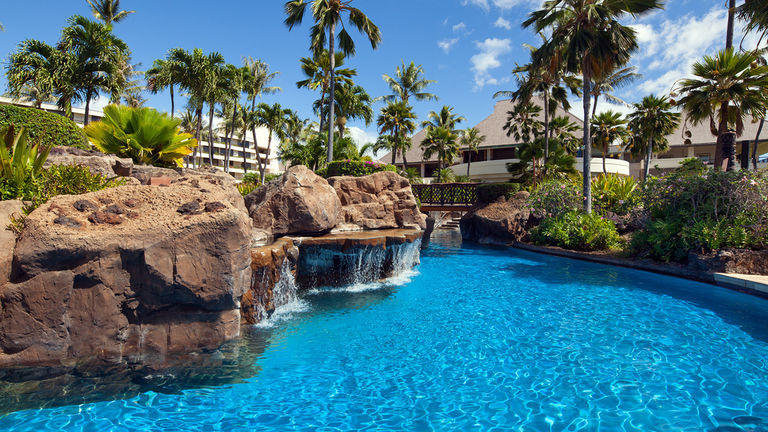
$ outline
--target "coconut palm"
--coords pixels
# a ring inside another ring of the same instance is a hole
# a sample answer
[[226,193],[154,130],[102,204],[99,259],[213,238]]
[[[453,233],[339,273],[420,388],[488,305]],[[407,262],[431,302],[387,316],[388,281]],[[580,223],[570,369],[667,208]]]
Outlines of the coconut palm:
[[467,163],[467,172],[466,176],[470,177],[470,170],[472,155],[477,152],[478,146],[484,142],[486,138],[478,129],[473,127],[474,128],[469,128],[463,131],[460,136],[460,146],[467,149],[468,156]]
[[[176,56],[172,54],[172,49],[165,58],[167,59],[161,59],[155,60],[152,67],[144,73],[147,83],[147,88],[152,94],[156,94],[168,87],[170,93],[171,109],[171,117],[175,117],[175,95],[174,91],[176,86],[182,82],[183,78],[180,74],[179,65],[172,60]],[[175,50],[179,50],[177,47]]]
[[462,116],[458,116],[453,113],[454,108],[449,106],[443,106],[440,112],[431,111],[428,115],[428,120],[422,122],[422,128],[437,127],[442,127],[451,130],[453,133],[458,135],[457,124],[467,120]]
[[130,11],[120,10],[120,0],[86,0],[92,9],[93,16],[98,20],[102,21],[107,25],[120,22],[130,14],[135,13],[135,11]]
[[56,98],[58,106],[69,114],[72,100],[79,97],[76,92],[71,78],[72,64],[75,60],[74,55],[68,52],[59,50],[43,42],[35,40],[25,40],[20,45],[18,50],[10,55],[7,71],[7,79],[11,95],[16,98],[23,98],[26,92],[34,101],[36,107],[40,108],[43,101]]
[[[593,78],[601,75],[601,71],[608,70],[624,65],[629,61],[631,53],[637,49],[636,32],[629,27],[624,25],[619,21],[627,14],[637,16],[662,7],[662,0],[550,0],[545,2],[542,9],[532,12],[523,24],[524,28],[533,26],[538,33],[551,28],[551,39],[543,45],[542,53],[545,57],[562,56],[566,70],[575,73],[581,73],[583,80],[583,119],[589,119]],[[585,200],[584,211],[591,214],[591,141],[590,122],[585,120],[583,135],[584,160],[583,183]]]
[[431,84],[437,81],[425,79],[422,65],[417,65],[413,62],[406,66],[403,60],[402,66],[396,67],[396,73],[394,78],[384,74],[383,78],[392,91],[392,94],[377,98],[373,101],[383,101],[389,103],[398,100],[408,103],[411,96],[418,101],[431,100],[438,100],[438,96],[422,91]]
[[92,21],[80,16],[73,16],[69,21],[69,25],[62,30],[62,37],[59,48],[71,52],[74,56],[74,61],[71,65],[74,69],[71,76],[75,90],[85,102],[85,112],[84,125],[88,125],[90,119],[89,112],[91,100],[97,97],[101,92],[120,93],[126,83],[120,69],[125,63],[130,54],[127,45],[112,33],[111,26]]
[[602,74],[594,76],[591,94],[593,101],[592,114],[590,118],[595,118],[599,98],[602,94],[608,102],[617,105],[628,105],[627,103],[613,94],[614,91],[625,86],[630,84],[642,76],[636,72],[637,68],[633,66],[631,67],[620,68],[613,70],[604,70]]
[[606,158],[609,146],[618,141],[623,145],[628,138],[628,132],[626,128],[627,122],[620,113],[608,110],[592,118],[592,136],[593,146],[600,149],[602,157],[603,174],[607,174],[606,163]]
[[[327,96],[330,88],[330,58],[327,50],[324,50],[320,55],[315,58],[306,57],[301,59],[301,68],[306,78],[296,83],[297,88],[306,88],[314,91],[319,89],[322,93],[317,103],[320,108],[318,110],[320,122],[320,130],[323,131],[326,123],[326,114],[325,110],[328,106]],[[333,76],[335,81],[335,87],[339,87],[343,85],[353,85],[352,77],[357,76],[357,70],[343,67],[345,63],[345,56],[343,52],[337,52],[335,56]]]
[[[347,84],[337,85],[335,102],[337,106],[335,110],[337,114],[335,127],[336,127],[340,139],[344,138],[347,123],[349,119],[363,120],[367,127],[373,119],[373,110],[371,106],[371,98],[362,86],[352,84]],[[322,99],[318,99],[313,105],[313,108],[317,111],[328,111],[321,105]]]
[[407,168],[406,154],[411,145],[408,135],[412,134],[416,127],[415,119],[417,118],[413,112],[413,108],[404,101],[399,101],[390,103],[382,109],[377,121],[378,128],[381,135],[389,134],[389,139],[382,142],[382,145],[388,144],[392,150],[392,164],[396,164],[396,156],[400,150],[403,156],[404,168]]
[[449,129],[444,127],[429,127],[425,138],[420,145],[423,151],[424,158],[429,159],[436,153],[438,157],[438,175],[437,182],[440,183],[442,178],[441,172],[444,164],[450,165],[458,154],[459,150],[459,144],[457,140],[457,135]]
[[542,108],[529,102],[519,102],[507,113],[508,117],[503,129],[507,131],[507,136],[514,136],[517,142],[528,143],[543,133],[544,126],[538,118]]
[[209,164],[213,166],[214,143],[218,137],[213,132],[213,123],[215,111],[217,104],[228,103],[239,96],[240,89],[239,85],[235,83],[239,74],[238,70],[235,66],[225,63],[222,56],[220,63],[217,58],[209,63],[206,75],[206,90],[204,99],[208,105],[209,111],[209,144],[208,148],[209,152]]
[[[285,126],[292,116],[292,111],[288,109],[284,109],[277,103],[270,105],[261,102],[257,107],[258,123],[267,128],[269,132],[268,137],[268,141],[266,154],[270,155],[273,136],[276,136],[279,140],[283,140],[285,136]],[[264,183],[266,172],[266,166],[268,161],[265,160],[263,164],[259,164],[261,182]]]
[[518,147],[517,157],[518,161],[507,164],[507,171],[513,175],[516,182],[535,185],[545,178],[558,179],[563,180],[577,173],[575,166],[575,158],[562,147],[559,139],[553,137],[550,141],[550,156],[545,162],[544,157],[544,140],[542,136],[530,142],[525,142]]
[[[328,162],[332,161],[333,155],[333,149],[335,105],[335,84],[334,73],[335,65],[336,33],[337,25],[343,24],[342,17],[347,13],[349,24],[355,27],[366,36],[374,49],[378,46],[381,40],[381,33],[377,26],[360,10],[351,6],[352,0],[311,0],[311,9],[315,24],[311,30],[311,42],[310,47],[316,56],[321,54],[327,43],[330,62],[329,114],[328,131],[328,148],[327,156]],[[292,0],[285,3],[285,11],[287,15],[285,23],[290,29],[302,22],[309,0]],[[355,54],[355,44],[344,25],[338,33],[338,47],[347,56]]]
[[651,159],[653,153],[663,151],[668,145],[667,135],[671,134],[679,125],[681,114],[671,111],[673,104],[665,97],[658,97],[652,94],[643,98],[641,102],[634,104],[634,111],[628,115],[628,126],[631,136],[627,149],[634,154],[645,154],[644,180],[648,180]]
[[738,9],[738,14],[739,18],[747,22],[747,26],[745,30],[748,32],[755,31],[765,34],[768,30],[768,3],[761,0],[746,0]]
[[[728,132],[728,127],[733,127],[739,137],[743,133],[744,125],[743,119],[747,116],[761,118],[768,103],[768,67],[756,65],[758,57],[753,53],[741,53],[731,49],[718,52],[715,56],[705,56],[703,60],[693,65],[694,78],[682,80],[678,87],[681,97],[678,103],[687,114],[687,119],[695,125],[708,120],[712,134],[718,137],[716,149],[715,162],[716,169],[723,169],[723,135]],[[731,154],[735,154],[735,149],[730,149]]]

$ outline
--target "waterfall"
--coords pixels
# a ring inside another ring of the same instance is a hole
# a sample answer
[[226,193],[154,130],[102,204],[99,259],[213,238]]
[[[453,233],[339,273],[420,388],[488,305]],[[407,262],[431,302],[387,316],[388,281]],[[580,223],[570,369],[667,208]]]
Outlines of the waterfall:
[[279,279],[273,289],[273,303],[276,308],[298,300],[298,287],[296,283],[295,277],[291,269],[290,261],[284,260],[281,266]]

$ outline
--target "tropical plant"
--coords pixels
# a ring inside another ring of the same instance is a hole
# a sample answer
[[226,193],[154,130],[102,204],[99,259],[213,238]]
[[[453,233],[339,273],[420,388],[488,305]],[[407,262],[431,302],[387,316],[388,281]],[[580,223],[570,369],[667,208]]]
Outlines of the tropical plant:
[[32,88],[40,95],[35,101],[35,107],[40,108],[43,101],[49,98],[55,98],[59,107],[63,109],[69,114],[72,100],[80,97],[76,94],[71,77],[72,65],[75,61],[74,56],[71,52],[63,51],[38,40],[25,40],[19,45],[19,49],[10,55],[7,71],[8,86],[13,97],[20,98],[25,89]]
[[348,120],[363,120],[368,127],[373,119],[373,109],[370,107],[372,102],[370,97],[363,87],[356,85],[343,85],[336,88],[337,92],[335,100],[337,105],[336,110],[337,114],[336,119],[336,126],[340,139],[343,138]]
[[574,135],[580,128],[567,117],[559,116],[554,118],[550,122],[550,136],[558,141],[561,147],[568,153],[574,155],[576,154],[582,141]]
[[513,136],[517,142],[528,143],[543,133],[543,124],[537,119],[542,110],[542,108],[529,102],[519,102],[513,106],[512,110],[507,112],[507,120],[503,127],[508,136]]
[[170,93],[171,109],[171,117],[175,117],[175,95],[174,88],[182,82],[183,78],[181,75],[179,65],[171,59],[170,51],[166,59],[159,59],[155,60],[152,67],[144,73],[147,83],[147,88],[152,94],[156,94],[168,87]]
[[411,144],[407,136],[415,131],[416,126],[415,122],[416,116],[413,112],[413,108],[404,101],[399,101],[390,103],[382,109],[377,121],[380,135],[389,134],[388,139],[382,140],[380,144],[382,146],[388,145],[392,152],[392,164],[395,165],[397,153],[402,151],[404,168],[407,169],[406,153]]
[[15,184],[20,185],[29,179],[34,180],[40,173],[52,147],[42,147],[39,142],[31,143],[27,131],[23,128],[17,128],[12,125],[0,129],[0,138],[2,138],[2,142],[0,142],[0,178],[11,181]]
[[629,135],[626,126],[627,122],[620,113],[608,110],[592,118],[592,136],[593,146],[600,149],[602,158],[603,173],[607,175],[606,162],[609,146],[618,141],[622,146],[627,140]]
[[39,142],[44,147],[64,146],[90,149],[87,138],[80,127],[70,119],[54,113],[36,109],[11,105],[0,105],[0,128],[14,125],[19,128],[23,127],[28,134],[31,141]]
[[454,172],[454,171],[449,168],[442,168],[437,171],[437,178],[436,183],[453,183],[457,181],[457,177]]
[[181,167],[183,158],[192,153],[192,149],[197,146],[197,141],[189,134],[179,132],[180,120],[172,118],[151,108],[133,108],[122,106],[110,105],[104,108],[104,116],[102,120],[86,127],[85,132],[97,148],[105,153],[114,154],[120,157],[129,157],[136,163],[146,164],[165,167]]
[[[264,103],[260,103],[257,107],[256,111],[259,124],[267,128],[269,132],[268,136],[267,155],[269,155],[271,151],[272,140],[274,135],[282,141],[285,137],[285,123],[290,120],[293,112],[288,109],[283,109],[280,104],[268,105]],[[266,172],[266,162],[259,165],[261,182],[264,184]]]
[[627,103],[613,94],[614,91],[630,84],[642,76],[636,72],[638,67],[633,66],[608,70],[603,70],[600,75],[594,75],[591,96],[593,97],[592,112],[591,118],[595,118],[598,101],[602,94],[608,102],[617,105],[628,105]]
[[423,179],[420,174],[419,169],[414,167],[406,169],[399,172],[400,175],[408,180],[412,184],[423,184]]
[[[723,135],[728,132],[729,127],[733,127],[737,135],[741,135],[744,129],[744,119],[747,115],[757,118],[762,117],[768,104],[768,66],[756,65],[757,57],[753,52],[742,53],[730,49],[718,52],[715,56],[705,56],[703,60],[693,65],[694,78],[682,80],[678,87],[681,97],[678,103],[687,114],[687,119],[695,125],[708,120],[712,134],[718,137],[715,154],[715,166],[718,170],[723,168]],[[735,149],[730,149],[730,154],[735,154]],[[736,169],[729,163],[728,169]]]
[[476,154],[479,146],[485,141],[486,137],[480,133],[479,129],[472,127],[474,128],[469,128],[463,131],[460,136],[460,146],[466,149],[468,157],[467,160],[467,172],[466,177],[470,177],[470,168],[473,154]]
[[575,158],[569,154],[565,150],[556,139],[550,140],[550,154],[548,159],[544,159],[544,139],[540,137],[530,142],[525,142],[517,147],[517,156],[518,162],[508,163],[507,170],[514,176],[514,181],[534,186],[545,179],[565,179],[577,173],[575,166]]
[[[270,66],[266,62],[250,57],[245,57],[243,61],[242,91],[246,94],[247,98],[250,102],[250,113],[256,112],[256,100],[264,94],[274,94],[283,90],[277,86],[271,86],[270,84],[279,74],[279,72],[270,72]],[[240,115],[249,121],[243,121],[244,130],[241,137],[245,138],[246,132],[250,127],[255,148],[258,149],[258,142],[256,133],[256,129],[259,125],[253,114],[249,115],[246,108],[241,108]],[[243,166],[245,171],[247,171],[246,154],[246,146],[247,142],[244,138],[242,142],[243,150]],[[256,155],[259,165],[261,165],[261,159],[257,150]]]
[[423,158],[428,159],[436,154],[438,160],[437,183],[444,181],[443,175],[448,173],[443,171],[443,163],[450,165],[455,157],[458,155],[459,145],[456,134],[449,129],[444,127],[429,127],[425,138],[420,144],[423,151]]
[[135,13],[135,11],[130,11],[120,10],[120,0],[86,0],[89,5],[91,6],[94,17],[108,25],[119,22],[126,18],[130,14]]
[[671,111],[672,105],[666,97],[657,97],[653,94],[643,98],[642,102],[634,104],[634,111],[628,115],[630,138],[627,148],[634,154],[645,154],[644,181],[648,179],[651,159],[653,153],[663,151],[668,145],[667,135],[671,134],[679,125],[680,114]]
[[761,38],[768,30],[768,3],[760,0],[746,0],[738,9],[737,13],[740,19],[746,21],[747,25],[745,29],[746,32],[756,31],[762,33]]
[[626,176],[621,176],[613,174],[601,174],[593,178],[592,183],[592,187],[594,195],[594,207],[602,214],[609,212],[619,215],[625,215],[638,206],[640,198],[640,189],[638,184],[634,178]]
[[454,108],[449,106],[443,106],[439,112],[431,111],[428,115],[428,120],[423,121],[421,125],[424,128],[435,127],[442,127],[451,130],[454,134],[458,134],[457,124],[467,120],[462,116],[458,116],[453,112]]
[[583,205],[583,198],[577,184],[571,181],[553,180],[547,180],[537,185],[532,189],[527,201],[533,215],[538,218],[557,217],[569,212],[578,211]]
[[[542,9],[532,12],[523,24],[524,28],[533,26],[537,32],[551,29],[551,38],[541,47],[544,58],[561,57],[567,71],[581,74],[583,78],[582,87],[583,119],[590,119],[591,91],[595,76],[601,76],[601,72],[625,65],[629,61],[631,53],[637,49],[636,35],[634,30],[619,21],[627,14],[637,16],[662,7],[661,0],[549,0],[544,3]],[[584,201],[584,211],[591,213],[591,139],[590,122],[585,120],[583,134],[584,163],[583,174],[584,195],[588,198]]]
[[521,183],[489,183],[478,185],[476,190],[478,202],[483,203],[490,203],[496,201],[498,198],[503,197],[508,198],[521,190]]
[[397,67],[395,77],[384,74],[383,78],[393,93],[389,95],[378,97],[373,101],[383,101],[389,103],[399,100],[407,104],[412,96],[416,101],[430,100],[438,100],[438,96],[422,91],[429,86],[437,81],[432,80],[428,80],[423,77],[424,73],[422,65],[417,65],[413,62],[406,66],[403,60],[402,65]]
[[[342,17],[346,12],[350,25],[355,27],[366,36],[374,50],[381,41],[381,33],[377,26],[360,10],[351,6],[352,0],[311,0],[312,15],[315,23],[311,30],[311,40],[310,47],[316,56],[320,55],[327,43],[330,62],[329,112],[327,158],[328,162],[332,162],[333,154],[333,149],[335,106],[334,100],[336,92],[334,74],[335,65],[336,33],[337,25],[343,24]],[[285,11],[287,15],[285,23],[291,30],[295,25],[301,24],[305,14],[306,7],[310,4],[310,0],[292,0],[285,3]],[[347,56],[355,54],[355,44],[344,25],[338,33],[338,48]]]
[[[329,102],[327,98],[330,87],[330,79],[331,75],[330,66],[330,58],[327,50],[323,50],[316,58],[312,58],[306,57],[301,59],[301,68],[306,78],[296,83],[297,88],[306,88],[314,91],[320,89],[321,95],[315,105],[316,111],[318,112],[320,124],[320,131],[323,131],[327,121],[327,111]],[[343,52],[336,52],[335,56],[333,76],[335,81],[335,87],[348,86],[354,86],[352,78],[357,75],[357,70],[349,68],[343,68],[345,61],[345,56]]]
[[340,161],[335,161],[328,164],[326,173],[327,177],[340,176],[353,176],[357,177],[364,176],[383,171],[397,172],[397,168],[393,165],[389,165],[377,162],[365,161],[342,160]]
[[538,226],[531,230],[531,240],[538,245],[547,245],[583,251],[595,251],[620,248],[623,243],[614,223],[596,214],[587,214],[576,212],[569,212],[557,217],[547,218]]

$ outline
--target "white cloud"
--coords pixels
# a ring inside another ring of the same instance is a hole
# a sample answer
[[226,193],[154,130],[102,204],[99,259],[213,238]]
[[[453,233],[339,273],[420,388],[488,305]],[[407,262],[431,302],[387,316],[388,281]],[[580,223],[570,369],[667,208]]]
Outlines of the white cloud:
[[449,53],[451,49],[459,40],[459,38],[451,38],[453,39],[448,39],[440,41],[437,42],[437,45],[447,54]]
[[480,52],[471,57],[472,69],[474,73],[475,88],[479,89],[487,85],[495,85],[499,84],[499,80],[491,76],[490,71],[501,66],[501,62],[499,58],[503,55],[511,51],[511,39],[488,38],[481,42],[476,42],[476,45]]
[[462,4],[466,6],[468,4],[472,4],[481,8],[487,11],[491,8],[490,7],[488,1],[489,0],[463,0]]
[[463,22],[461,22],[457,24],[453,26],[452,25],[452,30],[455,32],[461,31],[466,29],[466,24]]
[[503,10],[508,10],[516,7],[522,4],[527,4],[531,6],[538,6],[541,4],[541,0],[489,0],[467,0],[463,0],[461,5],[474,5],[488,12],[491,5]]
[[512,24],[511,26],[511,22],[507,20],[502,17],[499,17],[494,24],[494,26],[500,28],[504,28],[507,30],[511,30]]

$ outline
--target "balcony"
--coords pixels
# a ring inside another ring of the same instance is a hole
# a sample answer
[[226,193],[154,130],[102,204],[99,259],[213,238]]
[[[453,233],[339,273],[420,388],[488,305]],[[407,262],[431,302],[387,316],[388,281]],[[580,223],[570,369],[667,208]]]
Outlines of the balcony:
[[[519,161],[516,159],[506,159],[504,160],[497,160],[477,162],[472,163],[470,169],[470,177],[472,181],[491,182],[504,182],[509,180],[511,176],[507,169],[507,164]],[[607,158],[606,161],[606,172],[626,176],[630,176],[630,166],[629,162],[623,160]],[[591,162],[591,171],[594,176],[603,172],[602,158],[593,158]],[[467,164],[459,164],[449,167],[456,175],[466,175],[467,171]],[[575,168],[581,173],[583,164],[583,158],[576,158]]]

